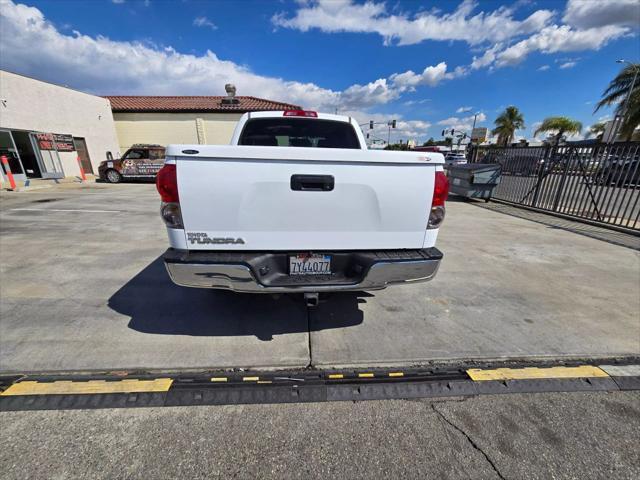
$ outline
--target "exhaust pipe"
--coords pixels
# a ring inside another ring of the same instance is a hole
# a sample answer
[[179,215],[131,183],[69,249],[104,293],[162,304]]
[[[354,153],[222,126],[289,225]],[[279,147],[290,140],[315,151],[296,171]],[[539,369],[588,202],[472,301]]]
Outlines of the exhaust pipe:
[[313,308],[318,306],[319,302],[319,293],[315,292],[316,293],[304,293],[304,299],[307,307],[309,308]]

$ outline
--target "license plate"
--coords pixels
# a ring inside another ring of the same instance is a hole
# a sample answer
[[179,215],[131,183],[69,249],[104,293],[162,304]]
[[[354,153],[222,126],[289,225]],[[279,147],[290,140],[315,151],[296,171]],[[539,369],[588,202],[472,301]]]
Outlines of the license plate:
[[290,256],[290,264],[289,275],[308,275],[331,274],[331,255],[307,254],[298,254],[300,255]]

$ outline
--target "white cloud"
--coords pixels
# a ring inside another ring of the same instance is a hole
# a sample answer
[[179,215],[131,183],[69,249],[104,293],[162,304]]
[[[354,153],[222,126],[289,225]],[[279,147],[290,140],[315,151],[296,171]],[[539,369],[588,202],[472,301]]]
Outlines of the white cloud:
[[351,0],[315,0],[302,3],[292,17],[282,12],[273,16],[272,21],[276,26],[300,30],[305,32],[315,28],[325,32],[346,32],[377,33],[383,37],[385,45],[396,43],[400,45],[416,44],[426,40],[435,40],[439,41],[460,40],[474,45],[488,41],[493,43],[503,41],[515,36],[528,34],[537,31],[549,22],[554,13],[548,10],[538,10],[523,20],[514,20],[513,9],[504,7],[488,12],[473,13],[477,6],[475,0],[463,0],[452,13],[444,13],[434,10],[420,12],[414,15],[388,13],[385,3],[373,0],[362,3],[356,3]]
[[628,33],[629,28],[612,25],[591,28],[584,30],[575,30],[566,25],[559,26],[553,25],[544,28],[539,32],[507,48],[496,55],[496,66],[501,67],[520,63],[531,53],[537,51],[544,53],[569,52],[587,50],[598,50],[612,40]]
[[428,66],[420,73],[416,73],[411,70],[401,73],[394,73],[389,78],[394,86],[402,91],[412,91],[419,86],[428,86],[433,87],[437,85],[442,81],[446,79],[451,79],[463,76],[468,73],[468,69],[464,67],[458,66],[452,71],[448,72],[446,62],[441,62],[434,66]]
[[[371,131],[367,125],[362,127],[365,134],[370,134],[371,138],[379,139],[386,142],[390,133],[391,136],[391,143],[394,143],[401,139],[405,142],[408,140],[413,139],[420,141],[427,138],[427,131],[433,125],[429,122],[420,120],[404,120],[402,115],[395,113],[390,114],[370,113],[358,111],[339,112],[351,116],[357,120],[359,124],[366,124],[371,120],[377,123]],[[397,119],[396,128],[389,129],[387,122],[393,119]]]
[[[57,83],[68,84],[74,88],[98,94],[165,94],[223,94],[224,83],[235,83],[240,94],[262,96],[277,100],[287,101],[309,107],[333,110],[339,103],[340,93],[311,84],[258,75],[243,66],[220,59],[211,50],[200,56],[180,53],[170,47],[160,48],[135,42],[115,41],[99,36],[94,38],[77,32],[72,35],[64,35],[45,19],[42,13],[36,8],[14,3],[8,0],[0,0],[0,62],[3,68]],[[31,45],[30,55],[24,55],[24,45]]]
[[199,16],[201,17],[196,17],[193,21],[193,25],[197,27],[207,27],[213,29],[211,30],[216,30],[218,27],[209,19],[205,16]]
[[502,43],[497,43],[490,48],[486,50],[482,56],[478,57],[474,56],[470,68],[474,70],[489,66],[494,62],[496,58],[496,54],[502,49],[503,45]]
[[305,32],[315,29],[328,33],[338,32],[377,33],[383,37],[385,45],[409,45],[428,40],[437,41],[461,40],[471,45],[482,45],[486,47],[482,55],[474,56],[470,65],[447,72],[445,62],[429,67],[420,74],[410,70],[389,77],[399,88],[411,90],[418,85],[436,86],[440,81],[466,75],[473,70],[517,65],[533,52],[552,53],[600,49],[610,41],[628,34],[640,24],[640,2],[636,0],[569,0],[562,20],[567,24],[550,24],[556,13],[545,9],[537,10],[525,19],[514,19],[515,12],[525,1],[487,11],[477,11],[479,2],[472,0],[462,0],[453,12],[445,13],[434,8],[413,14],[403,13],[398,6],[387,9],[387,3],[375,0],[358,3],[353,0],[299,0],[297,10],[290,14],[282,13],[274,15],[271,22],[278,27],[295,29]]
[[472,110],[474,108],[471,106],[460,106],[456,111],[456,113],[466,113]]
[[117,4],[121,4],[125,3],[125,0],[112,0],[112,3]]
[[431,102],[431,99],[426,98],[428,99],[415,100],[411,100],[403,102],[403,105],[410,106],[415,105],[419,105]]
[[390,78],[394,84],[403,89],[412,89],[420,85],[424,85],[435,86],[446,77],[447,65],[444,61],[435,66],[427,66],[422,73],[417,74],[411,70],[409,70],[403,73],[394,73]]
[[367,108],[377,104],[384,104],[399,97],[401,92],[397,89],[391,87],[386,79],[379,79],[364,85],[355,84],[349,87],[342,92],[340,96],[341,107],[345,109],[358,108]]
[[640,2],[636,0],[568,0],[563,19],[564,23],[579,28],[589,28],[608,25],[635,26],[640,25]]
[[568,69],[573,68],[576,64],[577,66],[577,62],[573,61],[563,62],[559,67],[561,69]]
[[[362,123],[374,116],[378,118],[393,118],[387,115],[371,113],[365,110],[397,99],[403,90],[383,78],[363,85],[353,85],[342,91],[334,91],[315,84],[259,75],[231,61],[219,59],[211,50],[200,56],[181,53],[170,47],[163,48],[135,42],[115,41],[99,36],[94,38],[75,31],[73,35],[66,35],[57,30],[37,8],[15,3],[9,0],[0,0],[0,68],[9,70],[96,94],[165,95],[207,95],[224,94],[223,87],[225,83],[235,83],[239,95],[251,95],[299,104],[306,108],[332,112],[337,108],[342,113],[351,114]],[[424,136],[430,125],[425,121],[404,119],[401,115],[394,115],[399,121],[396,133],[408,138]],[[24,55],[24,45],[30,45],[30,55]]]
[[550,66],[548,65],[543,65],[541,66],[536,70],[541,71],[546,71],[550,69]]

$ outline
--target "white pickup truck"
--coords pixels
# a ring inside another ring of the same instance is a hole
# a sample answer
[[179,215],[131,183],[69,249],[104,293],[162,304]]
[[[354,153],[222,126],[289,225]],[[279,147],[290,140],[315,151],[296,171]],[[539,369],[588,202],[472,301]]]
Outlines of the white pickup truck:
[[430,280],[437,272],[443,254],[435,246],[438,230],[444,219],[448,182],[443,170],[444,159],[440,153],[378,151],[368,150],[361,130],[353,118],[309,111],[248,112],[240,119],[229,145],[168,145],[165,165],[158,173],[156,183],[162,200],[161,215],[167,227],[170,245],[163,257],[169,274],[175,284],[191,287],[228,289],[240,292],[271,293],[302,292],[310,306],[317,304],[319,292],[346,290],[374,290],[397,284]]

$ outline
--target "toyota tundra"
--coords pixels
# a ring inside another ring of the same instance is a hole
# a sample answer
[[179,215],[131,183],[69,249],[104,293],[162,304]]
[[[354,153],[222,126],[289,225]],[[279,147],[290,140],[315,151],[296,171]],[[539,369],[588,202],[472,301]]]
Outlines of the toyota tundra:
[[443,154],[431,152],[368,151],[363,133],[354,118],[311,111],[291,111],[245,113],[235,128],[230,145],[168,145],[166,152],[166,163],[157,175],[156,184],[161,197],[161,215],[166,225],[170,246],[163,257],[170,277],[176,284],[191,287],[227,289],[239,292],[272,293],[303,292],[309,305],[317,304],[319,292],[346,290],[380,290],[390,285],[426,281],[435,276],[443,255],[435,246],[438,231],[444,220],[448,181],[443,172]]

